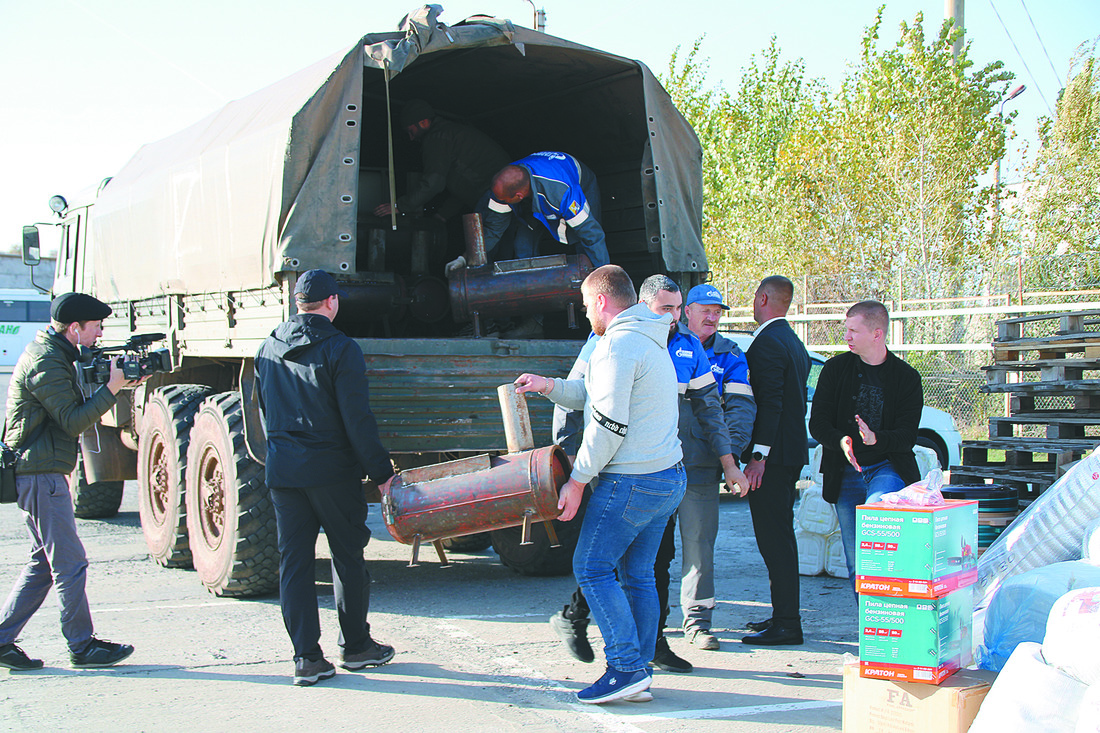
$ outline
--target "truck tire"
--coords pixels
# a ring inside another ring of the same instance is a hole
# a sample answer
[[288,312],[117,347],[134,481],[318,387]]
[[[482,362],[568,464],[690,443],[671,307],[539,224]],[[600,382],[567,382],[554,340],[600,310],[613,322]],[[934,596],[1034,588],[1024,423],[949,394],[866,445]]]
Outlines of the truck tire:
[[139,510],[142,530],[151,558],[164,567],[191,567],[192,559],[187,537],[186,505],[184,489],[188,442],[195,415],[202,400],[213,391],[202,385],[180,385],[163,387],[155,391],[146,404],[139,438],[138,463]]
[[519,574],[529,576],[558,576],[572,573],[572,561],[582,522],[578,517],[568,522],[552,520],[560,545],[556,548],[551,548],[549,536],[544,527],[537,525],[531,528],[531,545],[521,545],[522,526],[491,531],[492,544],[503,564]]
[[123,497],[124,481],[103,481],[90,484],[85,480],[82,457],[78,454],[77,464],[70,478],[75,517],[85,519],[114,517],[118,512]]
[[239,391],[210,395],[199,407],[191,430],[187,456],[185,485],[187,529],[193,564],[204,586],[216,596],[243,597],[268,593],[278,588],[279,562],[275,516],[264,481],[263,467],[249,457],[244,442],[242,409]]
[[492,543],[490,533],[478,533],[459,537],[448,538],[442,541],[444,549],[455,552],[464,553],[472,553],[481,551],[489,548]]

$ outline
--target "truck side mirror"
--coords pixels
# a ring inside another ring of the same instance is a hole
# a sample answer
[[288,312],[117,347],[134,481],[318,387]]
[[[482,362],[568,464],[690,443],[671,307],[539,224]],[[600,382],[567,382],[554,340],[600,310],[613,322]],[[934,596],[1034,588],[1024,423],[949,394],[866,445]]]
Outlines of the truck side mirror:
[[23,227],[23,263],[28,266],[32,267],[37,265],[41,262],[40,255],[39,232],[37,227],[33,225],[28,225]]

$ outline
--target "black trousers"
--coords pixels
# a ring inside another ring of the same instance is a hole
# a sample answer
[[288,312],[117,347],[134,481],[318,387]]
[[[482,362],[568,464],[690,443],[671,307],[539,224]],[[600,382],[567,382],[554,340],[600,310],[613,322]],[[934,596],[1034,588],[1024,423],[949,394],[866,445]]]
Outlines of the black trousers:
[[[654,570],[656,588],[661,611],[657,632],[657,639],[662,638],[670,611],[669,603],[670,567],[675,555],[675,539],[676,513],[672,513],[667,524],[655,559]],[[563,611],[563,616],[571,620],[584,619],[590,617],[590,610],[582,591],[578,586],[572,595],[570,603]]]
[[324,656],[319,642],[321,635],[315,577],[315,550],[319,529],[323,526],[331,552],[333,586],[340,631],[338,642],[344,654],[355,654],[366,650],[371,644],[370,628],[367,620],[370,592],[370,578],[364,558],[364,551],[371,534],[366,522],[368,507],[360,481],[344,485],[303,489],[269,489],[276,516],[280,557],[280,602],[284,623],[293,645],[295,661],[302,659],[318,660]]
[[773,624],[789,628],[800,628],[800,600],[797,547],[793,528],[793,509],[797,496],[796,483],[801,471],[801,466],[785,466],[769,462],[766,466],[761,487],[749,493],[750,512],[758,548],[768,570],[770,583]]

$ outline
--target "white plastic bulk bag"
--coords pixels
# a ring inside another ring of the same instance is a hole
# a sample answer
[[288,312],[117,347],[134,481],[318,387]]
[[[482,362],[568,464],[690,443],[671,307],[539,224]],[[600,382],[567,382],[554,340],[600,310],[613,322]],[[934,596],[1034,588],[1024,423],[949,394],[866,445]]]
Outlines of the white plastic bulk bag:
[[1044,661],[1040,643],[1025,642],[1018,645],[994,682],[969,730],[970,733],[1075,733],[1079,706],[1087,688],[1085,684]]
[[1047,662],[1088,685],[1100,683],[1100,587],[1076,589],[1066,593],[1056,601],[1049,614],[1043,646],[1043,653]]

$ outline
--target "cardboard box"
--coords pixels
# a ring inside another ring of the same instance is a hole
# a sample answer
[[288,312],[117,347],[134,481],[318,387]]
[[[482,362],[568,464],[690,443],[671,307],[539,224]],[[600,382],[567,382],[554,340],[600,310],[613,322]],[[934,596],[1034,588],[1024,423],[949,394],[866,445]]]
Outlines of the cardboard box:
[[865,594],[860,596],[860,631],[859,664],[862,677],[938,684],[953,672],[970,664],[973,617],[972,589],[967,588],[938,599],[869,596]]
[[945,505],[929,507],[902,507],[876,503],[857,507],[856,545],[856,591],[872,595],[920,598],[938,598],[975,583],[977,579],[977,536],[978,502],[973,500],[946,500]]
[[995,677],[995,673],[982,670],[961,670],[950,676],[938,687],[910,683],[860,678],[857,665],[852,664],[844,666],[843,681],[843,733],[964,733],[970,727]]

